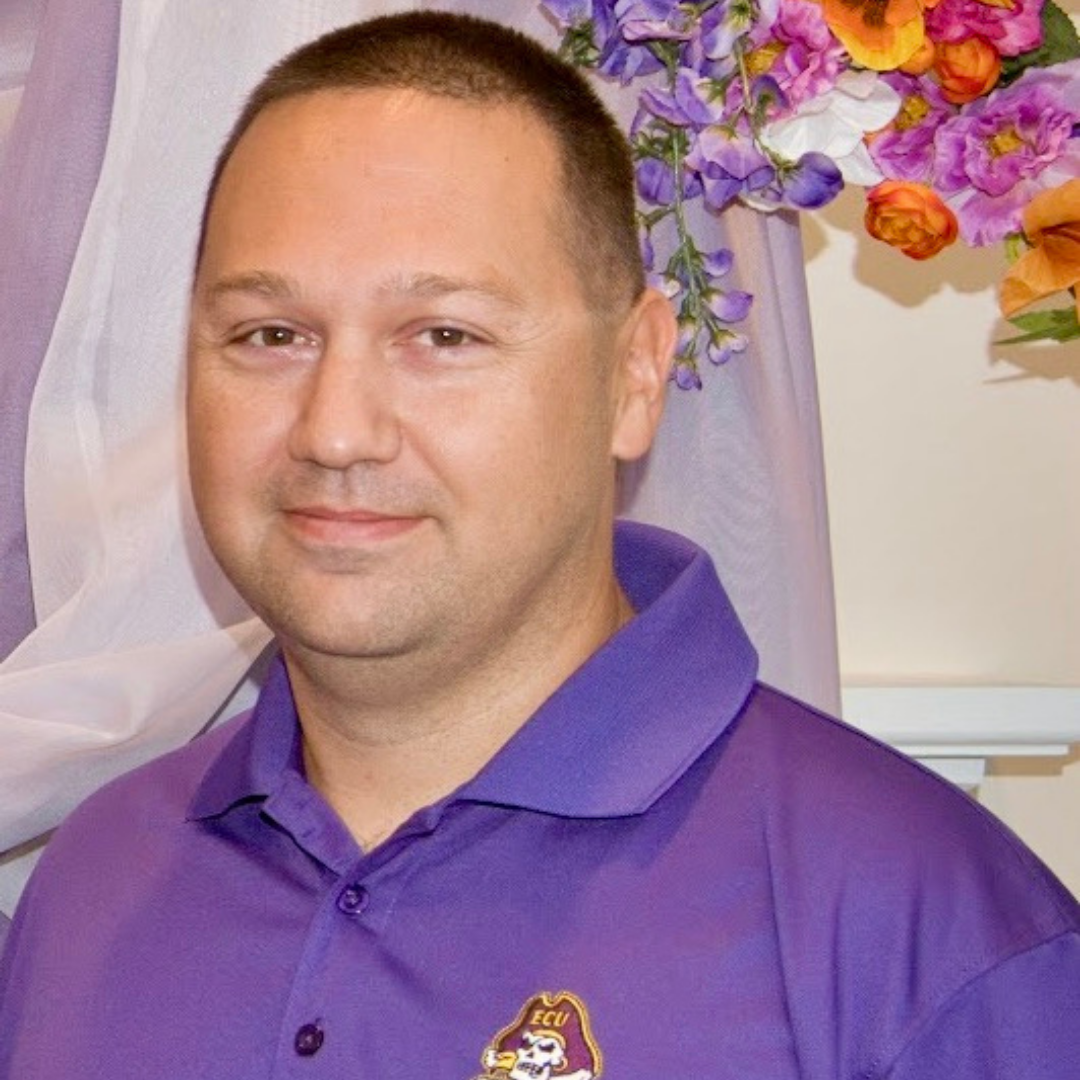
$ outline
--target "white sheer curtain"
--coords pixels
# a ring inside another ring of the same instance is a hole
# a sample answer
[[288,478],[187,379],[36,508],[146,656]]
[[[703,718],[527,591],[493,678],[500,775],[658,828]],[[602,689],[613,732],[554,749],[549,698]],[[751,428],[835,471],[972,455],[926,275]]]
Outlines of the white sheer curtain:
[[[261,0],[209,5],[182,0],[132,0],[122,4],[115,99],[102,167],[33,395],[25,458],[26,521],[37,627],[0,667],[0,850],[10,850],[0,869],[0,909],[10,910],[28,870],[35,844],[79,799],[117,773],[185,741],[251,696],[244,677],[269,638],[220,577],[194,525],[184,471],[180,398],[184,304],[203,192],[215,153],[245,93],[268,65],[293,46],[336,25],[409,6],[454,8],[500,18],[554,43],[556,34],[532,0],[411,5],[350,0]],[[793,222],[743,212],[699,223],[735,248],[740,284],[759,296],[749,328],[753,349],[710,377],[700,394],[675,392],[659,445],[649,461],[627,477],[627,513],[685,531],[710,548],[762,654],[765,679],[831,710],[837,702],[834,630],[816,397],[798,232]],[[624,119],[634,112],[631,92],[609,86],[604,95]]]

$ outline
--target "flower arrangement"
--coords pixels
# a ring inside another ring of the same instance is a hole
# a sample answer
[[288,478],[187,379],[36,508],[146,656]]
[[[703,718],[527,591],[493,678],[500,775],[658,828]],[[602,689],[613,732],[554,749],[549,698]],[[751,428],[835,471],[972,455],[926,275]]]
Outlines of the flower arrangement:
[[[630,135],[635,162],[645,261],[651,278],[675,300],[682,332],[673,376],[681,388],[701,387],[701,357],[720,365],[747,345],[734,326],[748,314],[752,297],[723,285],[733,263],[730,251],[701,251],[687,222],[686,203],[698,199],[715,212],[737,201],[760,210],[812,210],[826,205],[848,183],[868,189],[864,224],[871,235],[915,259],[928,259],[958,239],[975,248],[1004,241],[1013,264],[1002,285],[1001,308],[1022,333],[1009,341],[1080,338],[1076,290],[1080,277],[1080,41],[1070,20],[1051,0],[544,0],[543,6],[562,28],[564,57],[623,83],[644,79]],[[1032,302],[1064,290],[1073,293],[1070,307],[1017,315]]]

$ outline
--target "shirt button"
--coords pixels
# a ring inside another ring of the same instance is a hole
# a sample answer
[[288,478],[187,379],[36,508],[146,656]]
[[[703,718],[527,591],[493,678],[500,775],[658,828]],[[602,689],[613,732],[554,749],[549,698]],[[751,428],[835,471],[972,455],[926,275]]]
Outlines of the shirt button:
[[317,1024],[309,1023],[300,1027],[295,1035],[294,1047],[297,1054],[306,1057],[312,1056],[318,1052],[324,1041],[324,1032]]
[[337,899],[337,905],[339,910],[347,914],[354,915],[361,913],[368,904],[368,891],[361,885],[351,885],[342,890]]

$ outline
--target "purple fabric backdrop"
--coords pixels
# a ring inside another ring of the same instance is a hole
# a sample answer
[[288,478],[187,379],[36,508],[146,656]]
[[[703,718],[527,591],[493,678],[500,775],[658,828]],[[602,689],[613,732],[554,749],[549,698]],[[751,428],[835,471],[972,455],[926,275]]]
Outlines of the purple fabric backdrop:
[[20,109],[0,164],[0,409],[0,657],[6,656],[35,625],[24,516],[24,458],[28,412],[39,370],[61,302],[89,203],[95,188],[107,138],[116,68],[120,0],[50,0],[45,10]]

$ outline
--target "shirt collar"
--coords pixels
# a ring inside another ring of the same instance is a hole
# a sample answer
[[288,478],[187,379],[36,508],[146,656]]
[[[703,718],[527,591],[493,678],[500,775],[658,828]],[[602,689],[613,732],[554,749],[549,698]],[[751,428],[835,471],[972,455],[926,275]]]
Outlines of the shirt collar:
[[662,795],[736,717],[755,683],[758,658],[722,588],[707,553],[683,537],[640,523],[618,522],[615,537],[616,574],[637,613],[546,701],[482,772],[458,792],[458,798],[525,807],[562,816],[595,818],[641,813]]
[[[475,778],[459,789],[451,799],[516,806],[568,817],[610,817],[641,813],[662,795],[736,717],[754,685],[758,658],[722,588],[707,553],[681,536],[639,523],[618,522],[615,531],[615,570],[637,614],[577,670],[544,704]],[[191,803],[192,818],[220,815],[238,802],[267,797],[302,776],[298,722],[283,662],[278,658],[272,665],[250,723],[242,726],[216,759]]]
[[220,815],[241,802],[265,799],[286,785],[291,786],[303,775],[299,724],[284,662],[279,653],[271,662],[266,678],[248,722],[243,722],[209,768],[189,807],[189,817],[197,819]]

